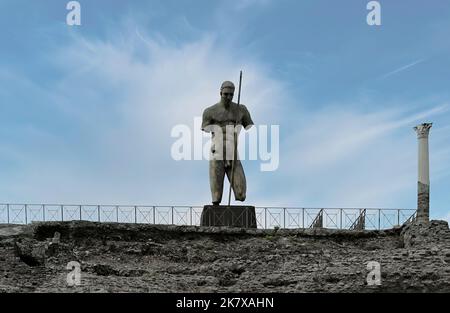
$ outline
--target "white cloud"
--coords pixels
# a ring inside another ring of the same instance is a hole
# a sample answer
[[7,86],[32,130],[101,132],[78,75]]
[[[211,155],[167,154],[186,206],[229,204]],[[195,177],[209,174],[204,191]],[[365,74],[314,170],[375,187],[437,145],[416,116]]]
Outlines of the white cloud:
[[385,79],[391,76],[408,69],[412,67],[425,61],[427,59],[421,59],[417,60],[404,66],[402,66],[381,76],[380,79]]
[[[211,33],[196,41],[180,45],[132,28],[124,39],[116,39],[108,42],[76,37],[70,46],[63,48],[51,57],[65,74],[64,78],[44,91],[36,86],[30,89],[41,103],[49,100],[69,126],[61,133],[48,129],[46,124],[28,133],[28,146],[9,146],[3,149],[15,157],[19,155],[21,168],[14,175],[3,180],[1,187],[10,202],[44,202],[151,204],[186,204],[201,205],[210,202],[207,161],[176,162],[170,158],[170,146],[175,140],[169,136],[171,128],[178,123],[192,125],[194,116],[200,116],[204,108],[218,101],[219,86],[223,80],[237,80],[240,69],[244,71],[242,102],[248,106],[256,123],[281,124],[280,169],[273,173],[260,173],[250,162],[245,165],[249,188],[248,202],[260,205],[320,206],[329,207],[343,206],[352,207],[364,206],[383,207],[414,206],[416,183],[416,139],[412,127],[423,119],[447,112],[448,106],[443,105],[415,114],[409,114],[397,109],[366,113],[355,111],[354,106],[349,104],[324,106],[321,110],[302,111],[283,83],[272,78],[268,69],[250,56],[235,57],[232,46],[222,46]],[[450,155],[443,145],[432,151],[432,170],[447,173]],[[441,131],[432,136],[436,140],[441,140],[448,132]]]
[[[446,113],[449,105],[440,105],[431,109],[414,114],[409,114],[400,110],[374,111],[370,113],[359,112],[351,106],[341,106],[339,110],[328,107],[324,110],[303,113],[308,116],[299,119],[298,130],[287,136],[282,145],[281,152],[280,171],[273,175],[274,182],[270,186],[283,186],[273,191],[277,196],[275,201],[267,188],[261,187],[261,194],[269,195],[261,201],[279,205],[317,207],[397,207],[414,208],[416,204],[417,172],[417,139],[412,127],[426,119]],[[449,167],[450,155],[447,146],[434,146],[431,155],[431,177],[436,180]],[[440,141],[444,131],[431,134],[433,141]]]
[[[283,99],[282,84],[272,79],[263,66],[250,59],[235,60],[232,53],[208,35],[197,41],[180,45],[155,39],[134,29],[127,40],[99,41],[76,36],[71,45],[64,47],[53,56],[54,61],[65,74],[63,79],[48,89],[50,96],[37,98],[42,102],[50,99],[56,102],[54,109],[67,119],[76,133],[73,137],[68,137],[66,132],[53,134],[64,148],[64,153],[53,153],[49,150],[41,151],[36,146],[32,149],[17,145],[14,151],[26,157],[21,169],[5,188],[12,202],[130,203],[147,204],[203,204],[209,202],[208,162],[177,162],[171,159],[170,148],[175,139],[170,136],[170,129],[178,123],[192,125],[195,116],[201,116],[203,110],[219,100],[219,87],[223,80],[237,80],[241,68],[244,72],[242,99],[252,113],[254,120],[260,123],[269,116],[277,118],[272,108]],[[30,136],[28,141],[39,140],[40,145],[46,145],[45,138]],[[44,131],[49,131],[45,125],[41,125]]]

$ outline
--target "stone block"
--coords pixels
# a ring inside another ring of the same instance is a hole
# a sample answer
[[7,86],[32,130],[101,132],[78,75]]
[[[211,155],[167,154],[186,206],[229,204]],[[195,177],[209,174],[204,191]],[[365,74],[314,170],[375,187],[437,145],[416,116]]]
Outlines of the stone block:
[[210,205],[205,205],[202,212],[201,217],[201,226],[223,226],[245,228],[257,228],[256,215],[254,206],[232,206]]

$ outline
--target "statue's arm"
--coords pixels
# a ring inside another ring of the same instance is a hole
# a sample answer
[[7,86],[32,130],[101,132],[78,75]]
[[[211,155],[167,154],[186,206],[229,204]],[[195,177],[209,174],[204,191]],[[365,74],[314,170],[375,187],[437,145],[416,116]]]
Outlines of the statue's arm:
[[244,105],[242,105],[243,110],[242,125],[246,130],[250,129],[254,124],[254,123],[248,110],[246,106]]
[[204,110],[202,118],[202,125],[201,127],[202,131],[209,132],[213,131],[212,130],[212,124],[211,117],[210,113],[208,109],[207,109],[205,110]]

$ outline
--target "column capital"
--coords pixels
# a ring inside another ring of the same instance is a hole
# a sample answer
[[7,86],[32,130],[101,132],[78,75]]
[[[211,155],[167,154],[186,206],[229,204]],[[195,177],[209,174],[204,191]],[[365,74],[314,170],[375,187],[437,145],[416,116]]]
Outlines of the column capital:
[[417,133],[418,139],[425,138],[427,138],[429,134],[429,131],[432,126],[432,123],[422,123],[422,124],[415,126],[414,129]]

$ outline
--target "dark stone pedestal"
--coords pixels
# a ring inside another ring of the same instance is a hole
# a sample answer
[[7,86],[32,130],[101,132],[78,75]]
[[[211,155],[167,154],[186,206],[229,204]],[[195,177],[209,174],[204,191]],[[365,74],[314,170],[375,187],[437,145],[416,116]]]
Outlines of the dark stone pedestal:
[[232,206],[210,205],[205,205],[202,212],[200,226],[225,226],[247,228],[257,228],[256,215],[254,206]]

